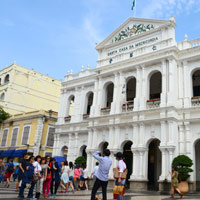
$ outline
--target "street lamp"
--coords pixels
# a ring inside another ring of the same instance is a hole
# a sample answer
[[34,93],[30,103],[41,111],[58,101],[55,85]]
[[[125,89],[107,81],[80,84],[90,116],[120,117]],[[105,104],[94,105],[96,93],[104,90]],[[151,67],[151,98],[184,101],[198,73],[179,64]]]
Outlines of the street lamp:
[[53,112],[53,110],[51,109],[47,112],[49,112],[49,116],[51,119]]

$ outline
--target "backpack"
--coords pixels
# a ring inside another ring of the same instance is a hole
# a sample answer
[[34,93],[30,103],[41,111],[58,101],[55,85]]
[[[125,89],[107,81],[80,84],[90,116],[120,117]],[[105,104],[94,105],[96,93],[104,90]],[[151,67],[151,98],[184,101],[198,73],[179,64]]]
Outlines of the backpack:
[[8,167],[7,171],[9,172],[13,172],[14,170],[14,165],[13,164],[9,164]]

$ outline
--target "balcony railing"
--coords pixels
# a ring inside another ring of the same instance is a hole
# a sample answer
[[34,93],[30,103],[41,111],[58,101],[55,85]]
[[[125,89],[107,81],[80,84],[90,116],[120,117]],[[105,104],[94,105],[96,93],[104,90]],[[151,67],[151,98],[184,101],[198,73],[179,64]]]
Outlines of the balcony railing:
[[111,107],[104,107],[102,108],[101,109],[101,113],[102,115],[106,115],[110,114]]
[[147,104],[148,108],[152,109],[153,108],[158,108],[160,105],[160,98],[155,98],[157,99],[151,99],[147,100]]
[[83,114],[83,120],[85,120],[89,118],[90,113],[85,113],[87,114]]
[[192,106],[200,106],[200,96],[194,96],[196,97],[192,97],[191,100]]
[[63,119],[65,119],[65,122],[69,122],[71,120],[71,116],[67,116]]
[[130,101],[122,105],[122,112],[133,111],[134,106],[134,102],[132,101]]

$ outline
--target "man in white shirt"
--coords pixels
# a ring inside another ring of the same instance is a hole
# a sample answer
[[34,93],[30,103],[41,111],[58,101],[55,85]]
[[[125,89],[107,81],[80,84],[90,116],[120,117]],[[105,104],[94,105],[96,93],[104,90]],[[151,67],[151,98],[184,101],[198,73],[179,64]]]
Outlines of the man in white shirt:
[[100,187],[102,187],[103,199],[103,200],[107,200],[107,192],[108,176],[110,168],[112,164],[112,162],[110,158],[109,159],[110,154],[110,150],[109,149],[105,149],[103,153],[103,156],[100,156],[98,151],[93,154],[93,157],[99,161],[99,168],[97,172],[96,173],[96,180],[92,190],[91,199],[91,200],[95,200],[95,196],[97,191]]

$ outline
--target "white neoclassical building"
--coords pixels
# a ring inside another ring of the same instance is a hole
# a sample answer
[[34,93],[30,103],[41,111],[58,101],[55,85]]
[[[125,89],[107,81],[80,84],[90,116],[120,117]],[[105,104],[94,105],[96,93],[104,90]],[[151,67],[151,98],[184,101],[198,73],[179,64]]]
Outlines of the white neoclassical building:
[[[189,41],[186,34],[183,42],[175,42],[175,30],[176,26],[174,16],[168,20],[158,20],[135,18],[130,18],[102,42],[95,47],[98,52],[97,68],[93,69],[84,68],[77,74],[68,73],[62,85],[60,107],[54,142],[54,155],[62,155],[67,154],[68,161],[74,161],[76,157],[87,154],[87,165],[90,172],[94,166],[95,161],[92,155],[95,150],[102,150],[107,147],[111,150],[111,159],[115,168],[116,162],[113,154],[118,151],[123,151],[129,171],[130,187],[136,190],[158,189],[162,191],[164,184],[170,183],[170,176],[171,164],[174,157],[180,154],[188,155],[193,161],[193,172],[190,178],[190,185],[192,190],[200,190],[200,141],[200,39]],[[111,169],[110,174],[111,181],[113,176]]]

